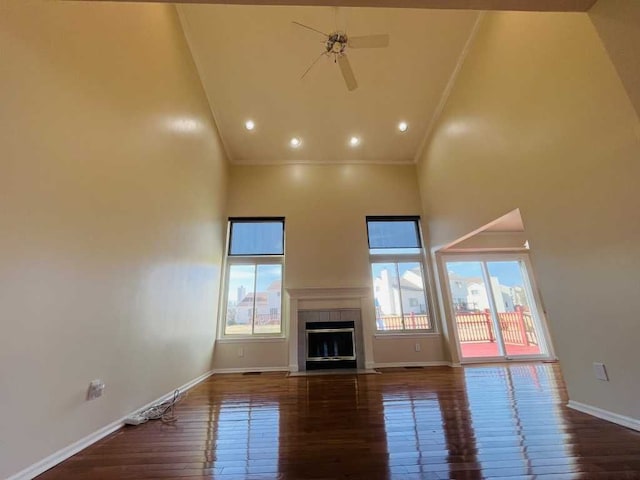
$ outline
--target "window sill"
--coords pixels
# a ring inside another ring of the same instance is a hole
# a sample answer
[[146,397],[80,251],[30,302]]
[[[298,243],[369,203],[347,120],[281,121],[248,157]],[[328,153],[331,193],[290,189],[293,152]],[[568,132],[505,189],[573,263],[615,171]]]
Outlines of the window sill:
[[427,337],[440,337],[442,333],[438,332],[392,332],[386,333],[378,332],[374,334],[374,338],[404,338]]
[[249,343],[278,343],[285,342],[289,339],[283,336],[271,337],[248,336],[246,337],[230,337],[218,338],[215,343],[226,344]]

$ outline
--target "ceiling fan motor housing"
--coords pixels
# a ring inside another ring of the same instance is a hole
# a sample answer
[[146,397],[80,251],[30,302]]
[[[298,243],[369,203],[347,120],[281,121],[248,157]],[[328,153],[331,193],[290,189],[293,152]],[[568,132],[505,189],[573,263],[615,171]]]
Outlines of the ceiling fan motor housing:
[[340,54],[344,53],[348,43],[348,38],[346,34],[341,32],[335,32],[328,36],[325,46],[327,53]]

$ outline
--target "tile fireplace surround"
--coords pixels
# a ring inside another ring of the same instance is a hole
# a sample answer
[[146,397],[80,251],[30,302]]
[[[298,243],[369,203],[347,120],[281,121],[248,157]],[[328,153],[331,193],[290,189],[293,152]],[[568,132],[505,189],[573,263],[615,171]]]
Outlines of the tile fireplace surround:
[[[362,320],[374,317],[372,293],[370,288],[304,288],[302,289],[286,289],[289,299],[290,328],[289,337],[289,371],[294,372],[306,370],[306,341],[304,320],[298,313],[302,311],[327,311],[350,310],[355,319],[355,335],[357,364],[359,369],[371,369],[373,365],[373,353],[371,322]],[[309,318],[308,314],[302,316]]]

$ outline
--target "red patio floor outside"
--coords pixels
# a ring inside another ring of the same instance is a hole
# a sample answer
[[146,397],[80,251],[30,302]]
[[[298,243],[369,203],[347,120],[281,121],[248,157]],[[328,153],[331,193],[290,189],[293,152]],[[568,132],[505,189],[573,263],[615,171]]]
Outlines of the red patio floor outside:
[[[497,343],[493,342],[478,342],[476,343],[466,342],[461,344],[462,358],[486,357],[492,357],[500,355]],[[539,346],[532,345],[530,346],[516,345],[506,344],[507,353],[509,356],[532,355],[539,355],[541,352]]]

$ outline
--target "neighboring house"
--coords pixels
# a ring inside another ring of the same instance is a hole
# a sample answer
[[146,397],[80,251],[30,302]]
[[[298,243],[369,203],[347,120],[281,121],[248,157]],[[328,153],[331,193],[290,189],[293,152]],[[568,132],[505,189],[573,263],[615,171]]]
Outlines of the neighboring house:
[[[468,284],[468,294],[467,299],[469,307],[474,310],[485,310],[490,308],[488,296],[489,294],[483,281],[476,280]],[[500,284],[498,278],[492,276],[490,279],[493,291],[495,295],[494,300],[497,312],[501,313],[506,312],[514,311],[514,301],[511,295],[511,288]]]
[[378,276],[374,278],[374,287],[377,303],[377,310],[383,315],[400,315],[402,311],[406,314],[427,314],[427,308],[424,289],[420,267],[415,268],[407,271],[401,276],[399,283],[395,275],[390,274],[388,268],[383,268],[380,272]]
[[238,304],[242,302],[246,295],[246,289],[242,284],[239,288],[238,286],[237,293],[236,304]]
[[[266,291],[260,291],[255,294],[255,302],[253,292],[246,293],[242,299],[238,303],[235,308],[235,324],[246,325],[251,323],[255,307],[257,324],[264,324],[274,319],[280,319],[281,304],[280,281],[274,281],[267,287]],[[238,293],[245,292],[245,287],[239,287]]]
[[[464,277],[449,271],[449,281],[453,305],[456,311],[483,311],[490,308],[487,289],[483,280],[477,277]],[[498,313],[515,311],[517,305],[528,307],[525,292],[523,288],[518,286],[511,287],[500,284],[498,277],[492,276],[491,281],[492,288],[496,295],[495,302]]]
[[467,286],[467,309],[475,311],[482,311],[489,308],[486,289],[484,282],[480,279],[469,279]]
[[471,309],[468,304],[468,285],[467,283],[468,279],[450,271],[449,274],[449,280],[452,302],[456,311],[466,311]]
[[264,314],[269,315],[266,317],[260,317],[264,312],[258,311],[259,318],[258,316],[259,323],[266,323],[275,319],[280,320],[280,316],[282,303],[281,294],[281,281],[274,281],[268,286],[266,291],[267,299],[267,310]]
[[235,323],[237,324],[244,325],[251,324],[254,310],[254,308],[259,312],[264,312],[267,308],[267,297],[266,293],[260,292],[256,294],[250,292],[237,304],[235,311]]
[[510,292],[509,293],[512,299],[515,306],[523,306],[528,311],[529,307],[526,296],[525,289],[519,286],[515,286],[513,287],[509,287]]
[[400,280],[400,285],[402,292],[402,310],[406,316],[406,314],[427,314],[427,308],[424,287],[422,279],[422,273],[419,266],[404,273]]

